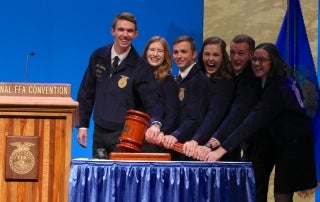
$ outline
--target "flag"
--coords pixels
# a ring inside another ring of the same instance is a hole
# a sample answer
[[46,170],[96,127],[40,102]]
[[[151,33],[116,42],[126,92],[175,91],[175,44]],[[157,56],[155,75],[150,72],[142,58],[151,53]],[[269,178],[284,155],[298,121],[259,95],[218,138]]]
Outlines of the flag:
[[319,97],[319,85],[312,55],[307,35],[299,0],[288,0],[288,7],[277,40],[276,44],[283,58],[291,68],[293,68],[297,81],[302,89],[302,92],[305,99],[304,102],[307,114],[312,118],[315,134],[314,133],[315,141],[315,152],[317,175],[318,182],[320,182],[320,111],[319,106],[320,102]]

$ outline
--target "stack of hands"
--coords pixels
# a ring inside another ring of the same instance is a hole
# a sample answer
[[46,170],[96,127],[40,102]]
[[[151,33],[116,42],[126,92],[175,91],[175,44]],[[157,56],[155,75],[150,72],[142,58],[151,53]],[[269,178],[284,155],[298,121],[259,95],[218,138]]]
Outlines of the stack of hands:
[[[211,162],[218,161],[219,161],[222,156],[227,152],[223,147],[219,147],[219,143],[213,139],[211,139],[206,146],[204,145],[198,145],[198,142],[194,140],[189,141],[184,143],[183,146],[183,153],[187,156],[198,160]],[[167,149],[172,149],[175,143],[178,143],[178,139],[172,135],[166,135],[161,132],[159,127],[155,125],[151,125],[147,130],[145,136],[145,140],[149,143],[153,144],[160,145]]]

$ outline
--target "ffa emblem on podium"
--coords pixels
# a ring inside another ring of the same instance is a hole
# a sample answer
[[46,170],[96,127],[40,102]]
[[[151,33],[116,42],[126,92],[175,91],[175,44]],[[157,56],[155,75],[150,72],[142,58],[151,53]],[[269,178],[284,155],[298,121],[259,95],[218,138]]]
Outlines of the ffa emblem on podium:
[[9,180],[37,180],[38,174],[38,137],[34,136],[7,136],[6,149],[6,179]]

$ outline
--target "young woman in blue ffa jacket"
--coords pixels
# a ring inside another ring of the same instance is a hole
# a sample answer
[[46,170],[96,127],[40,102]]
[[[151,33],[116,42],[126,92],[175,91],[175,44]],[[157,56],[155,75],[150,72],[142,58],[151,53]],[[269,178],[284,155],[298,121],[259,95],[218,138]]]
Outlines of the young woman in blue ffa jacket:
[[[232,102],[227,114],[219,125],[219,127],[210,135],[212,136],[205,146],[199,145],[196,149],[195,153],[205,153],[209,152],[214,145],[210,142],[222,141],[228,138],[228,137],[241,123],[244,118],[248,115],[250,111],[257,102],[260,93],[259,80],[254,74],[251,65],[250,58],[252,57],[255,46],[255,41],[249,36],[245,34],[239,34],[234,37],[231,42],[230,47],[230,58],[233,70],[235,74],[234,82],[235,84],[235,88]],[[226,161],[239,161],[241,158],[241,153],[240,146],[229,152],[220,159]],[[241,147],[246,147],[243,143]]]
[[209,37],[204,41],[201,49],[199,54],[198,63],[201,69],[207,76],[210,80],[213,86],[213,92],[210,103],[208,111],[205,117],[200,126],[197,130],[193,136],[191,141],[184,143],[183,150],[187,156],[192,156],[198,144],[206,144],[215,130],[216,130],[226,115],[233,99],[235,86],[234,85],[234,75],[227,51],[226,50],[226,42],[218,37]]
[[306,114],[300,89],[296,81],[292,77],[288,76],[289,68],[282,59],[280,54],[275,45],[271,43],[262,43],[256,47],[253,57],[251,59],[255,75],[261,79],[261,84],[263,91],[260,100],[248,116],[244,119],[242,123],[217,149],[206,154],[203,159],[207,161],[218,161],[223,155],[251,137],[250,142],[254,145],[252,150],[246,151],[247,160],[252,161],[255,173],[257,201],[267,201],[267,197],[269,177],[275,165],[274,187],[275,201],[288,202],[292,201],[294,192],[313,188],[317,186],[316,177],[314,153],[314,145],[312,121]]
[[[153,36],[147,43],[143,52],[142,57],[147,60],[153,70],[153,74],[156,79],[160,89],[160,94],[162,99],[163,107],[163,116],[161,120],[162,125],[161,132],[155,142],[148,134],[145,138],[146,141],[142,147],[142,152],[165,152],[165,149],[159,145],[162,137],[166,134],[170,134],[177,126],[177,121],[179,104],[178,99],[178,88],[174,79],[171,73],[172,60],[170,51],[169,46],[165,38],[158,36]],[[148,144],[148,142],[151,143],[153,144]]]
[[[124,12],[116,16],[112,24],[111,33],[115,38],[113,43],[94,51],[90,58],[89,64],[85,73],[79,89],[77,99],[79,103],[79,123],[78,140],[79,144],[85,147],[87,146],[87,129],[89,126],[90,118],[93,110],[94,129],[93,140],[93,156],[99,158],[107,158],[109,152],[114,151],[119,151],[116,145],[120,142],[119,138],[123,129],[126,115],[128,110],[138,110],[142,109],[151,116],[151,123],[157,123],[151,125],[146,132],[155,135],[159,133],[160,129],[162,113],[162,104],[160,98],[159,89],[150,67],[144,59],[140,57],[132,45],[132,41],[138,36],[136,17],[129,13]],[[117,67],[111,66],[116,56],[120,59]]]

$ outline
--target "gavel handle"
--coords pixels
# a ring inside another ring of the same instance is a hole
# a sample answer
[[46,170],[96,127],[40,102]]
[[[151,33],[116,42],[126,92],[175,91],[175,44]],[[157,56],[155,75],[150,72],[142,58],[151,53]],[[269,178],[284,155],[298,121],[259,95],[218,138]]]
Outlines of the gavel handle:
[[[183,149],[183,144],[181,143],[174,143],[173,147],[170,149],[173,150],[179,153],[184,154]],[[159,146],[164,146],[162,144]]]
[[173,147],[171,149],[179,153],[184,154],[183,149],[183,144],[181,143],[174,143]]

